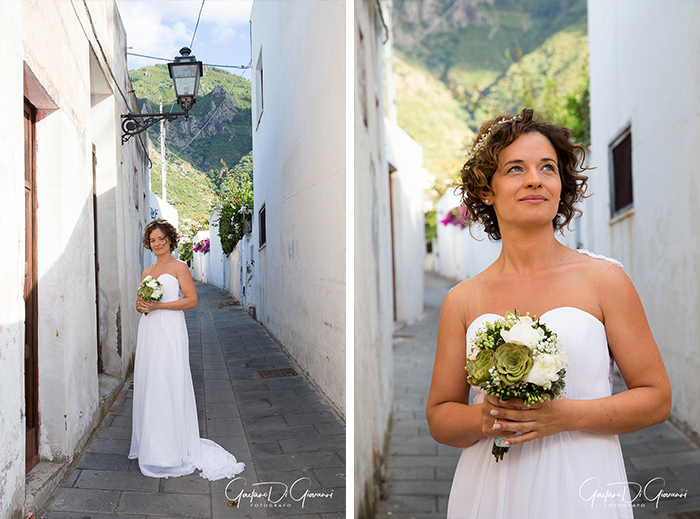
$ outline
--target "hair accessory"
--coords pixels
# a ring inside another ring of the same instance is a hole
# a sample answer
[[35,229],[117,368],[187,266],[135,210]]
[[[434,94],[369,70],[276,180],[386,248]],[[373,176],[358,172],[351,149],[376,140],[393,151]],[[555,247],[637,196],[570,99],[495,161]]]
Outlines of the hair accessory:
[[475,159],[476,155],[484,148],[492,133],[494,128],[498,125],[508,124],[514,121],[518,121],[522,120],[522,114],[518,114],[509,118],[494,122],[486,133],[483,134],[473,146],[469,152],[466,157],[466,163],[468,163]]

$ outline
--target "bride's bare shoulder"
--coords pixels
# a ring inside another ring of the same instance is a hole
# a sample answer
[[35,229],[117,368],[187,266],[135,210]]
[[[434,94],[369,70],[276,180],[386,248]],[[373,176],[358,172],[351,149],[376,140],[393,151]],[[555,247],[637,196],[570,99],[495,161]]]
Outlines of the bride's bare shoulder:
[[178,279],[183,276],[190,276],[191,278],[190,270],[186,262],[176,259],[173,263],[173,269],[177,274]]
[[474,276],[462,281],[453,287],[449,292],[455,297],[474,296],[488,281],[493,275],[490,271],[490,269],[487,269]]
[[457,284],[449,291],[444,303],[450,306],[459,317],[465,327],[473,318],[472,312],[480,306],[479,302],[488,291],[489,280],[495,276],[488,268],[486,270]]
[[587,294],[591,301],[595,301],[596,306],[601,307],[606,286],[616,279],[627,277],[622,268],[622,264],[614,259],[601,255],[585,252],[572,251],[574,255],[570,259],[566,276],[568,277],[570,283],[566,283],[572,290],[582,296]]
[[142,282],[148,275],[151,275],[152,270],[152,266],[145,268],[142,273],[141,278]]

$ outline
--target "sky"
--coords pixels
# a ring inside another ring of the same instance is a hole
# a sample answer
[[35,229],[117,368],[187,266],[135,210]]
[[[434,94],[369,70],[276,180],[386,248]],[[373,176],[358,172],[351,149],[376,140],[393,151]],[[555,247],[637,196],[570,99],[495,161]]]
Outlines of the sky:
[[[194,56],[205,64],[245,66],[250,62],[250,16],[253,0],[203,0],[160,0],[117,0],[117,4],[127,36],[127,52],[163,58],[172,61],[182,47],[190,47]],[[167,61],[149,59],[128,55],[128,70],[150,65],[167,63]],[[190,45],[201,6],[201,17],[193,44]],[[237,75],[241,73],[241,69],[225,68],[228,72]],[[250,80],[249,69],[243,76]]]

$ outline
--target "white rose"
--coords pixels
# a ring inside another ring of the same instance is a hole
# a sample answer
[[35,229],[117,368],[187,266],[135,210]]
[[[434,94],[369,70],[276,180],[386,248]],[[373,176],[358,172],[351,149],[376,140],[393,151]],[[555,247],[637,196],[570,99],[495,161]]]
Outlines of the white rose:
[[148,284],[146,285],[154,289],[158,288],[157,287],[157,283],[156,280],[152,278],[153,279],[149,280],[146,284]]
[[519,323],[523,324],[532,325],[534,324],[534,322],[532,318],[528,315],[524,316],[521,316],[519,319]]
[[470,361],[475,361],[477,357],[481,350],[480,348],[476,347],[474,347],[471,352],[467,359]]
[[551,383],[559,379],[558,373],[568,362],[568,357],[564,354],[544,354],[537,356],[534,360],[533,365],[530,371],[522,381],[528,382],[550,389]]
[[[506,343],[528,346],[528,347],[532,348],[536,345],[543,339],[545,334],[543,328],[535,328],[530,324],[519,322],[513,326],[510,330],[501,329],[501,336]],[[529,317],[526,318],[531,320]]]

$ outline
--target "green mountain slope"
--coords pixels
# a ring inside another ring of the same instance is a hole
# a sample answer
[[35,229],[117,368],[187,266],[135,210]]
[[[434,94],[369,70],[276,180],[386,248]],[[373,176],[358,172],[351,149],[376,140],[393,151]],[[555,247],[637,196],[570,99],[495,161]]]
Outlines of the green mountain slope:
[[395,55],[394,66],[398,110],[397,114],[398,124],[423,146],[424,158],[424,165],[429,172],[436,173],[455,167],[456,161],[463,153],[465,142],[472,134],[468,124],[468,114],[449,88],[419,63]]
[[[515,61],[499,79],[482,92],[485,102],[481,102],[482,110],[476,109],[471,111],[474,124],[495,112],[520,110],[523,100],[514,96],[513,89],[519,92],[528,91],[524,97],[529,97],[529,92],[542,95],[563,97],[579,88],[583,74],[587,74],[588,64],[588,52],[587,35],[585,31],[572,26],[558,32],[548,38],[532,52]],[[532,109],[542,108],[535,99]],[[553,114],[540,114],[551,117]]]
[[394,0],[393,19],[396,48],[405,55],[412,57],[425,64],[433,74],[451,87],[461,86],[469,91],[475,86],[482,90],[494,82],[511,65],[503,51],[519,47],[525,55],[535,50],[550,36],[566,28],[575,27],[586,31],[586,0]]
[[[193,220],[203,215],[208,218],[211,214],[216,200],[215,190],[214,186],[205,173],[196,169],[188,162],[176,157],[166,157],[166,196],[178,210],[178,216],[181,221],[188,218]],[[161,181],[161,163],[160,148],[157,142],[151,141],[149,155],[152,162],[151,175],[151,189],[157,196],[162,196]]]
[[[582,85],[582,71],[587,71],[586,0],[395,0],[392,18],[395,40],[397,101],[399,122],[425,149],[425,167],[445,183],[458,174],[467,144],[482,122],[498,113],[523,109],[522,102],[539,110],[542,96],[556,97],[562,105]],[[533,103],[526,97],[531,92],[537,102]]]
[[[211,214],[212,206],[226,174],[221,162],[223,159],[231,169],[249,155],[252,149],[251,104],[250,83],[247,79],[210,66],[205,66],[201,80],[197,100],[186,121],[182,116],[172,122],[165,122],[165,135],[167,186],[167,196],[178,210],[180,218],[194,218]],[[174,87],[166,65],[154,65],[130,71],[129,75],[143,113],[157,113],[161,101],[165,112],[181,112],[175,101]],[[153,164],[151,171],[151,190],[160,196],[161,190],[160,178],[161,174],[160,159],[160,125],[156,125],[148,130],[151,143],[150,157]]]

